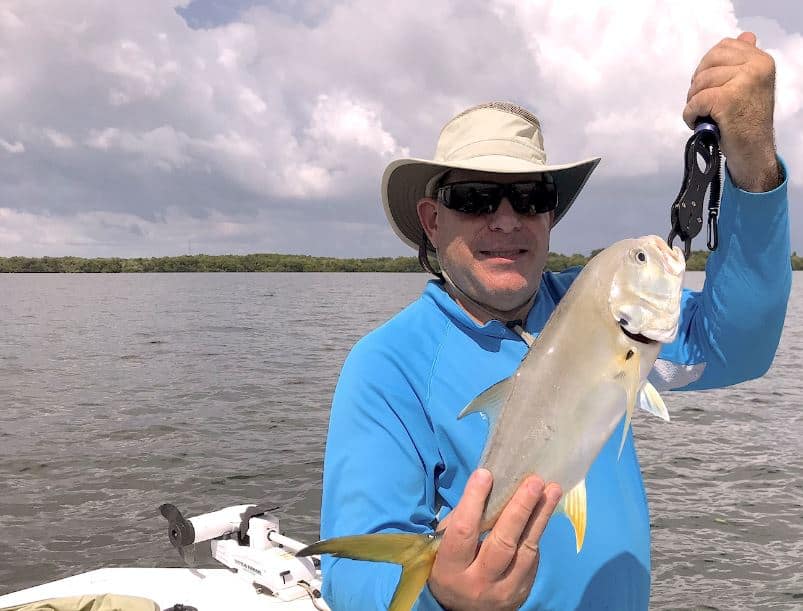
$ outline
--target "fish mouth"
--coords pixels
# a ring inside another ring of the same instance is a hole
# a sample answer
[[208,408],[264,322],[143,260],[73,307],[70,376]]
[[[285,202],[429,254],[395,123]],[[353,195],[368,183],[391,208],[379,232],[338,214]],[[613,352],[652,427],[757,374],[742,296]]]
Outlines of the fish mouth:
[[642,334],[638,333],[632,333],[626,329],[623,323],[619,324],[621,330],[626,336],[635,341],[641,343],[648,345],[658,343],[657,340],[652,339]]

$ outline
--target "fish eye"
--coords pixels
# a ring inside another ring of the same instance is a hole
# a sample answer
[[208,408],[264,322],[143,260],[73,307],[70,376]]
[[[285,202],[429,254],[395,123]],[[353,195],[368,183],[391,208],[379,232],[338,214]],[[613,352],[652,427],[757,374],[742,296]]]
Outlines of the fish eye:
[[647,259],[646,253],[642,250],[637,250],[635,254],[635,259],[640,263],[645,263]]

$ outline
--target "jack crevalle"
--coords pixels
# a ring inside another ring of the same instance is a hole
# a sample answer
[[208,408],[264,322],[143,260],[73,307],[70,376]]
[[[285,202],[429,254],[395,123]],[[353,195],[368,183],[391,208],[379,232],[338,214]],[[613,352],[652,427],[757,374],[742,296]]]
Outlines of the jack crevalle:
[[[596,255],[576,278],[536,340],[525,332],[520,332],[531,348],[513,375],[495,384],[472,401],[458,417],[480,412],[487,416],[490,432],[479,464],[493,473],[493,486],[482,517],[482,532],[490,530],[522,481],[533,473],[545,481],[559,483],[565,493],[556,511],[567,516],[574,528],[577,553],[582,549],[586,526],[586,473],[624,416],[625,420],[619,451],[621,453],[635,405],[668,420],[667,408],[647,378],[663,343],[673,340],[678,327],[685,260],[679,247],[672,249],[657,235],[620,241]],[[443,534],[384,533],[341,537],[318,542],[300,551],[298,555],[327,554],[348,558],[402,564],[402,574],[389,609],[395,611],[411,608],[428,578]]]

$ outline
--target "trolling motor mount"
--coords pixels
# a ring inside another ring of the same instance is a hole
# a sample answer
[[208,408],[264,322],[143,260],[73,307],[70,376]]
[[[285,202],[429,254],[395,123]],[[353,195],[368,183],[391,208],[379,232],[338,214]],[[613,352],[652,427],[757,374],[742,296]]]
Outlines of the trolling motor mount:
[[234,506],[187,519],[175,505],[166,503],[160,506],[160,512],[168,521],[168,538],[186,563],[185,550],[203,541],[210,541],[212,557],[268,594],[285,601],[311,596],[316,589],[311,585],[318,582],[317,569],[320,565],[320,557],[296,557],[294,553],[305,547],[305,544],[280,534],[278,519],[271,512],[279,507],[255,504]]

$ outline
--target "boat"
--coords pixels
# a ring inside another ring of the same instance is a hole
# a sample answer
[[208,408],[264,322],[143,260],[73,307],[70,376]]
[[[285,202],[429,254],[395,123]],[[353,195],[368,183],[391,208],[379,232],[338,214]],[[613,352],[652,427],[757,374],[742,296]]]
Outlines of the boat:
[[320,557],[297,558],[294,553],[305,547],[304,543],[281,534],[278,518],[270,512],[277,508],[254,504],[234,506],[186,519],[173,504],[163,504],[159,510],[168,521],[168,537],[183,559],[189,548],[202,541],[210,541],[212,556],[226,568],[101,568],[0,596],[0,609],[48,599],[109,593],[146,598],[156,603],[162,611],[330,611],[321,595]]

